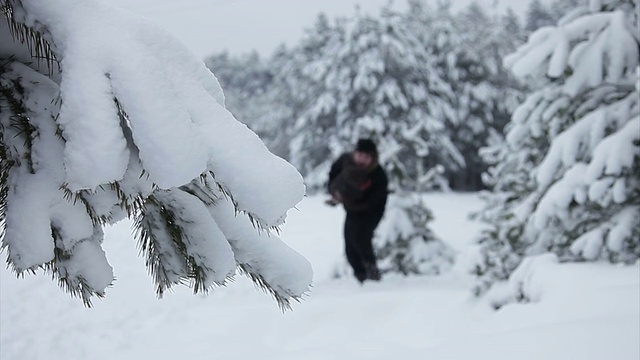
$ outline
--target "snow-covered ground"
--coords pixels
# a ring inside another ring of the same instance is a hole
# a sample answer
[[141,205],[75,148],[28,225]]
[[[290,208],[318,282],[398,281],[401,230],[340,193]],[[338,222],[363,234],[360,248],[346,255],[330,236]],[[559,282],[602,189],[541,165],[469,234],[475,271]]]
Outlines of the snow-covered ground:
[[242,277],[226,288],[216,289],[207,296],[194,296],[184,287],[158,301],[155,297],[153,286],[129,232],[129,223],[122,222],[107,230],[104,247],[118,279],[113,288],[108,289],[106,299],[96,301],[94,308],[86,309],[79,300],[71,298],[46,276],[29,276],[19,280],[5,268],[0,269],[0,360],[146,359],[411,359],[639,359],[640,352],[640,267],[599,264],[576,264],[560,265],[552,261],[540,261],[526,279],[529,290],[536,295],[538,302],[508,305],[497,311],[491,310],[486,301],[478,301],[469,294],[471,279],[465,272],[466,262],[474,256],[473,238],[482,226],[467,219],[468,212],[480,208],[481,202],[475,194],[430,194],[425,198],[437,217],[431,228],[457,250],[459,262],[450,273],[436,277],[412,277],[388,276],[379,283],[366,283],[363,287],[351,279],[331,280],[331,272],[342,257],[342,210],[324,206],[322,197],[309,197],[291,211],[281,238],[309,259],[315,270],[314,285],[309,297],[291,311],[282,314],[275,302]]

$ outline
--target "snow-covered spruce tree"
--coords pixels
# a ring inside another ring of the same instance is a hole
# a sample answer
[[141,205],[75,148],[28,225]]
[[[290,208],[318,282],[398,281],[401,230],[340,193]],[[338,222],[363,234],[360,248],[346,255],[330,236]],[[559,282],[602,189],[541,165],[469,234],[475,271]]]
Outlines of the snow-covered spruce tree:
[[407,275],[413,274],[428,275],[437,275],[449,269],[454,261],[455,255],[454,250],[441,240],[435,236],[429,227],[429,223],[433,220],[433,215],[424,202],[419,193],[411,193],[404,192],[391,194],[385,215],[376,233],[374,240],[374,250],[379,261],[378,265],[382,273],[392,272]]
[[477,190],[483,187],[481,177],[487,166],[478,154],[480,148],[486,146],[489,138],[502,132],[510,113],[517,106],[517,98],[520,92],[516,83],[501,64],[501,57],[515,49],[518,32],[507,32],[507,25],[515,25],[497,18],[490,18],[478,4],[473,3],[462,12],[456,15],[452,14],[449,4],[441,4],[436,11],[423,7],[411,12],[410,19],[415,23],[416,33],[420,35],[440,77],[451,87],[451,93],[446,102],[451,105],[441,116],[445,119],[448,136],[465,159],[462,167],[448,167],[446,176],[452,188],[460,190]]
[[[260,122],[266,138],[271,139],[274,148],[283,149],[283,153],[289,161],[294,156],[291,152],[291,139],[300,135],[301,131],[317,135],[322,132],[315,128],[310,127],[301,129],[296,127],[296,119],[307,110],[308,105],[317,100],[317,95],[321,93],[323,84],[317,81],[317,75],[314,68],[308,65],[313,62],[323,71],[323,67],[328,64],[314,61],[322,57],[322,53],[339,43],[345,34],[344,19],[338,17],[332,21],[324,14],[319,13],[313,26],[305,31],[306,35],[295,47],[288,49],[283,46],[277,49],[273,56],[269,59],[268,66],[274,74],[273,82],[268,93],[271,104],[266,108]],[[315,151],[310,151],[304,155],[317,159],[304,163],[314,164],[319,159],[324,160],[326,156],[321,147],[317,147]],[[300,171],[305,172],[306,166]]]
[[297,120],[291,146],[292,161],[303,174],[309,187],[319,189],[325,181],[331,163],[341,152],[350,150],[358,137],[371,137],[377,142],[381,151],[381,162],[389,172],[391,183],[404,188],[427,187],[425,174],[439,165],[448,166],[459,166],[463,162],[462,157],[447,135],[442,115],[448,105],[439,94],[451,91],[449,86],[431,70],[431,61],[419,40],[399,15],[384,9],[379,19],[359,15],[327,42],[318,56],[310,61],[304,70],[312,82],[311,87],[320,90]]
[[545,5],[541,0],[531,0],[529,4],[525,15],[526,19],[525,29],[530,33],[535,31],[540,28],[547,26],[553,26],[556,22],[554,17],[550,8]]
[[480,238],[484,259],[477,269],[480,281],[476,290],[481,293],[497,281],[507,279],[525,256],[553,252],[563,261],[605,260],[613,262],[634,262],[640,255],[640,125],[638,6],[634,1],[593,1],[586,7],[580,7],[569,13],[554,27],[543,28],[531,35],[527,43],[504,60],[516,75],[538,77],[546,75],[546,84],[531,94],[513,115],[506,141],[502,150],[491,153],[498,161],[486,176],[494,185],[494,193],[482,216],[493,227]]
[[551,2],[549,8],[550,12],[556,21],[555,20],[554,25],[558,21],[565,15],[577,7],[586,5],[590,0],[555,0]]
[[102,297],[115,278],[102,248],[104,227],[126,217],[132,218],[139,244],[157,286],[158,296],[176,284],[186,284],[201,293],[232,278],[237,268],[270,293],[285,307],[308,290],[312,274],[310,264],[270,232],[283,221],[287,210],[300,201],[305,191],[301,176],[291,165],[268,152],[257,136],[240,123],[224,108],[224,95],[214,75],[181,44],[159,28],[134,15],[96,1],[1,0],[0,7],[5,21],[0,22],[0,205],[1,239],[9,267],[19,275],[45,268],[68,291],[90,305],[93,296]]
[[[307,29],[305,37],[291,52],[291,57],[281,75],[285,78],[296,107],[294,113],[296,117],[291,127],[293,131],[290,146],[291,161],[302,172],[309,191],[317,190],[326,181],[331,159],[340,150],[332,148],[331,140],[336,138],[336,96],[327,90],[337,79],[328,77],[334,66],[335,56],[345,42],[347,28],[343,19],[338,19],[332,24],[325,15],[321,14],[316,20],[314,27]],[[319,164],[324,167],[318,169]]]

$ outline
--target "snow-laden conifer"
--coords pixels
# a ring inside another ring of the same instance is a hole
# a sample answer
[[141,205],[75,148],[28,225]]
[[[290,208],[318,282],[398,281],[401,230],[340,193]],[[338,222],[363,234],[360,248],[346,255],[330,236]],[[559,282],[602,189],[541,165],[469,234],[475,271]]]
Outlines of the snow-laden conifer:
[[518,84],[508,73],[500,61],[502,56],[515,49],[514,44],[518,38],[518,19],[491,17],[477,4],[473,3],[463,11],[457,14],[453,14],[448,4],[442,4],[436,9],[422,8],[412,11],[409,17],[413,22],[416,33],[420,34],[437,73],[451,88],[450,93],[438,93],[430,95],[444,97],[448,106],[441,114],[446,127],[446,133],[463,158],[457,163],[445,164],[447,177],[452,188],[460,190],[477,190],[482,188],[481,174],[486,170],[486,164],[479,155],[479,149],[487,145],[488,141],[502,132],[510,113],[517,105],[517,98],[520,93]]
[[386,10],[379,17],[359,16],[343,25],[344,30],[324,42],[316,57],[309,59],[303,70],[311,81],[311,89],[319,89],[297,119],[291,146],[291,160],[303,173],[308,186],[318,188],[325,182],[330,164],[341,152],[351,150],[356,140],[361,137],[370,137],[379,145],[381,162],[390,173],[391,182],[406,187],[430,186],[422,183],[423,175],[439,164],[454,166],[462,161],[462,157],[446,133],[442,115],[449,106],[437,93],[451,92],[449,87],[432,68],[432,62],[416,34],[399,14]]
[[640,256],[640,143],[639,46],[637,1],[601,1],[593,0],[589,6],[580,7],[569,13],[554,27],[543,28],[532,34],[527,43],[505,59],[507,66],[520,76],[547,77],[545,83],[529,95],[513,115],[504,147],[488,153],[499,160],[486,177],[494,184],[494,192],[482,217],[494,226],[482,238],[484,262],[478,266],[481,282],[478,290],[486,289],[494,281],[507,279],[525,256],[548,252],[555,252],[562,261],[603,260],[614,262],[633,262]]
[[413,274],[426,275],[438,275],[450,268],[455,258],[455,253],[453,249],[435,235],[429,227],[433,217],[432,213],[422,199],[419,193],[398,193],[390,195],[385,215],[376,233],[374,240],[374,248],[378,261],[378,265],[382,273],[392,272],[407,275]]

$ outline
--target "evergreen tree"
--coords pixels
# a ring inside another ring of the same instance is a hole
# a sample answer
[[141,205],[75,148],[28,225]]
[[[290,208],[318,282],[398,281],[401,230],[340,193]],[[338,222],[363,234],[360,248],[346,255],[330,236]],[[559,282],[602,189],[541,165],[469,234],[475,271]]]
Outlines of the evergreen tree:
[[548,26],[553,26],[556,22],[556,20],[548,7],[540,0],[532,0],[529,4],[525,15],[526,17],[526,22],[525,29],[530,33],[540,28]]
[[[512,51],[523,36],[517,17],[512,12],[504,18],[490,17],[475,3],[459,16],[452,15],[449,6],[442,5],[436,12],[421,0],[413,0],[407,14],[395,14],[388,10],[374,18],[339,19],[332,24],[325,15],[319,15],[313,28],[309,29],[300,44],[292,49],[281,48],[272,58],[256,67],[242,60],[248,56],[232,58],[225,54],[206,61],[219,75],[222,83],[229,89],[226,93],[230,109],[260,135],[271,150],[295,163],[304,174],[310,192],[319,189],[326,178],[326,167],[331,158],[352,147],[352,139],[360,134],[379,138],[392,150],[383,154],[383,161],[389,159],[393,183],[411,189],[450,188],[466,190],[482,188],[480,177],[487,166],[478,154],[489,138],[498,138],[521,93],[520,85],[503,66],[500,58]],[[393,112],[388,115],[389,104],[384,104],[380,89],[355,89],[353,79],[366,76],[372,79],[393,79],[410,106],[406,110],[396,104]],[[388,42],[380,42],[375,46],[363,46],[356,41],[366,36],[391,39],[395,37],[403,49],[390,47]],[[381,124],[376,130],[354,131],[354,122],[357,118],[361,122],[376,118]],[[245,89],[245,74],[254,74],[267,82]],[[384,71],[377,75],[369,63],[377,61]],[[239,107],[234,109],[235,97],[243,99],[250,97],[252,101],[241,101]],[[272,77],[260,76],[265,65]],[[399,130],[398,122],[413,131]],[[239,79],[225,80],[226,73]],[[257,94],[254,89],[266,88],[264,92]],[[421,99],[413,99],[423,93],[428,94]],[[365,100],[375,96],[379,99],[373,101]],[[421,59],[410,64],[409,59]],[[404,53],[412,54],[406,60]]]
[[428,275],[437,275],[449,269],[454,261],[455,254],[452,248],[435,236],[428,226],[433,219],[432,213],[426,206],[419,193],[399,193],[390,195],[388,207],[384,218],[377,231],[374,240],[374,248],[378,261],[378,265],[382,273],[396,272],[405,275],[415,274]]
[[452,14],[449,3],[441,3],[435,11],[421,2],[415,1],[408,18],[434,63],[434,69],[450,88],[449,92],[445,94],[446,102],[452,106],[441,115],[446,125],[448,136],[461,154],[464,160],[460,166],[447,168],[446,174],[451,187],[458,190],[477,190],[483,187],[481,176],[487,166],[479,155],[479,149],[487,145],[488,139],[501,133],[509,115],[517,104],[517,99],[521,91],[519,85],[502,65],[501,58],[507,53],[514,50],[520,36],[519,23],[515,15],[502,19],[496,16],[492,18],[475,1],[457,15]]
[[586,0],[554,0],[550,5],[550,11],[557,23],[558,21],[568,13],[579,7],[586,6],[589,2]]
[[291,149],[292,161],[303,174],[309,188],[320,188],[325,180],[331,161],[344,151],[350,150],[359,137],[371,137],[378,143],[381,150],[381,162],[389,171],[392,183],[405,188],[427,187],[425,173],[440,164],[453,167],[462,165],[464,160],[447,135],[441,115],[452,107],[439,94],[450,93],[450,87],[432,69],[432,63],[419,40],[398,14],[385,10],[379,19],[365,16],[356,17],[348,27],[343,24],[337,32],[305,66],[303,71],[311,82],[309,88],[320,91],[310,97],[311,101],[297,119]]
[[[311,127],[301,129],[296,127],[296,120],[316,98],[323,86],[322,82],[318,80],[318,74],[323,72],[327,64],[315,61],[320,58],[323,51],[330,51],[345,35],[344,19],[338,18],[331,22],[325,14],[320,13],[317,17],[313,27],[305,31],[306,35],[297,46],[290,50],[283,48],[279,49],[269,61],[269,65],[274,73],[274,81],[269,93],[272,104],[265,111],[265,127],[271,130],[270,134],[265,133],[266,138],[273,138],[277,148],[290,160],[296,155],[292,154],[290,145],[293,139],[300,135],[300,132],[309,132],[314,133],[319,131]],[[315,156],[321,156],[318,152]],[[315,66],[320,66],[316,70]]]
[[493,227],[480,238],[484,259],[477,269],[480,282],[476,290],[481,293],[498,280],[507,279],[525,256],[549,252],[557,254],[563,261],[606,260],[613,262],[634,262],[640,255],[640,226],[640,105],[638,74],[639,56],[637,1],[592,1],[589,8],[581,7],[567,14],[556,27],[541,29],[530,36],[527,44],[506,58],[505,62],[517,75],[538,78],[546,76],[543,86],[531,93],[513,115],[504,146],[487,150],[487,156],[498,161],[487,174],[494,187],[489,204],[480,216]]
[[[115,278],[101,245],[104,227],[127,217],[133,220],[139,245],[156,285],[159,296],[176,284],[189,284],[197,294],[226,283],[235,274],[236,266],[284,306],[307,291],[312,275],[309,263],[270,232],[283,221],[286,212],[300,200],[305,192],[301,177],[293,167],[266,151],[263,144],[224,108],[224,97],[216,78],[176,40],[148,22],[97,1],[1,0],[0,9],[7,22],[0,22],[0,235],[9,267],[19,275],[41,269],[51,272],[60,285],[90,306],[93,295],[101,297]],[[275,179],[263,176],[266,172],[278,174]]]
[[477,190],[482,188],[481,174],[487,169],[479,154],[479,149],[486,145],[489,137],[502,131],[509,114],[515,106],[518,93],[517,84],[507,73],[498,58],[513,48],[516,34],[508,34],[498,18],[490,18],[476,2],[472,4],[457,16],[452,15],[448,7],[442,5],[436,13],[432,26],[425,31],[426,34],[436,34],[429,37],[426,43],[432,56],[437,59],[437,68],[443,78],[452,88],[453,96],[448,100],[453,106],[453,111],[445,114],[449,136],[464,158],[464,167],[448,172],[448,178],[452,188],[460,190]]

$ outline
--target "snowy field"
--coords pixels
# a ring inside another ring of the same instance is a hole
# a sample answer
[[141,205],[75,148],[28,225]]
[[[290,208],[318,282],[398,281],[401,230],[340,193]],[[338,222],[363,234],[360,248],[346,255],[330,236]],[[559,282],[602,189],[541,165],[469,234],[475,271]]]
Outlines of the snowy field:
[[612,266],[604,264],[559,264],[543,261],[527,275],[526,284],[538,301],[526,304],[510,304],[496,312],[470,295],[471,278],[465,272],[467,262],[474,257],[472,239],[482,227],[466,219],[468,212],[480,208],[481,202],[475,194],[430,194],[426,200],[437,218],[431,228],[458,251],[458,262],[451,272],[437,277],[413,277],[387,276],[382,282],[360,285],[352,279],[331,280],[332,269],[342,261],[342,209],[325,207],[320,196],[307,198],[290,214],[281,238],[309,259],[315,270],[314,285],[309,297],[283,314],[269,296],[255,289],[249,281],[241,277],[227,288],[214,290],[207,296],[194,296],[184,287],[158,301],[155,297],[153,286],[129,232],[129,223],[122,222],[107,230],[104,247],[118,279],[104,300],[96,300],[94,308],[86,310],[80,300],[72,299],[46,276],[31,276],[18,280],[3,267],[0,271],[0,360],[149,359],[410,359],[601,359],[636,360],[640,358],[640,266]]

